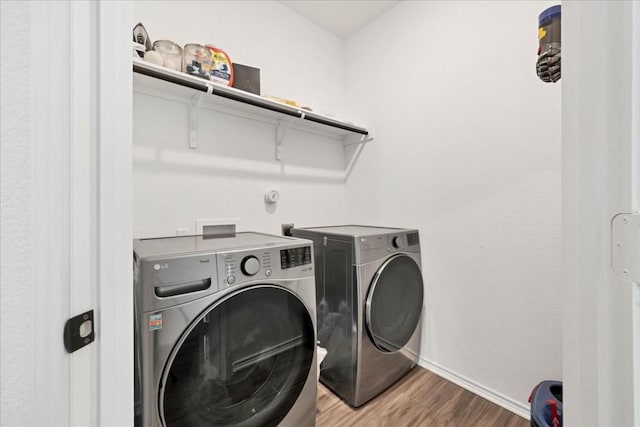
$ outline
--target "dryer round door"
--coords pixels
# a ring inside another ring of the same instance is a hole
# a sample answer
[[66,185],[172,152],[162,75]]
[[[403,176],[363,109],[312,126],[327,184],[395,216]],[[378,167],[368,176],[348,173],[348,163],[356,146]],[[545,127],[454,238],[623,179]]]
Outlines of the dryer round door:
[[411,338],[420,320],[423,303],[423,283],[422,276],[419,266],[409,257],[405,255],[396,255],[385,261],[375,275],[370,286],[366,302],[366,324],[370,339],[377,348],[384,352],[394,352],[403,348]]
[[312,320],[303,302],[290,291],[271,285],[259,285],[239,291],[211,305],[192,323],[175,346],[164,370],[159,389],[159,403],[160,417],[164,426],[275,426],[285,417],[298,398],[309,375],[315,350],[315,333]]

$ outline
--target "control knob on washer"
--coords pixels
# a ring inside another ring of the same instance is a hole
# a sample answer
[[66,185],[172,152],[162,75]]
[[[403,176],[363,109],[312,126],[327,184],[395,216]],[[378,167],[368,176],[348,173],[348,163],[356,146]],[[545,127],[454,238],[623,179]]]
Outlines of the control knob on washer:
[[260,263],[256,256],[248,256],[242,259],[241,266],[241,270],[245,275],[249,276],[253,276],[259,271],[260,267]]
[[394,238],[393,236],[392,243],[393,247],[398,248],[400,248],[402,244],[402,240],[400,236],[395,236]]

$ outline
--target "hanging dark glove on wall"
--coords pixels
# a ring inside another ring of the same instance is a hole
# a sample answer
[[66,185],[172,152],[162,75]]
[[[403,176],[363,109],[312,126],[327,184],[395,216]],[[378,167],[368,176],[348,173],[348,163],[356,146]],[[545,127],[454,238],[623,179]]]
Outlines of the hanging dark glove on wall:
[[539,40],[538,59],[536,65],[536,72],[540,79],[545,82],[557,82],[561,77],[561,6],[557,5],[544,10],[539,16],[539,25],[538,36]]

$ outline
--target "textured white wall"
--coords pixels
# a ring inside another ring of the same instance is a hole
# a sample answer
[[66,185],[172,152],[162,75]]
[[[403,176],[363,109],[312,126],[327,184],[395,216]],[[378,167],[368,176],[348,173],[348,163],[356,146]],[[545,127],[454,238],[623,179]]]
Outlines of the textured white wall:
[[421,236],[426,294],[422,355],[423,363],[439,366],[524,410],[529,391],[540,380],[561,377],[561,349],[562,329],[560,275],[561,242],[560,193],[560,85],[544,84],[536,77],[537,15],[552,2],[408,2],[397,5],[346,42],[347,105],[375,127],[376,140],[367,146],[347,184],[347,218],[349,222],[419,228]]
[[34,366],[35,359],[32,346],[36,326],[28,320],[34,317],[33,300],[34,290],[31,273],[32,261],[28,255],[32,252],[29,215],[31,187],[30,170],[31,166],[30,139],[31,112],[30,103],[30,75],[25,69],[24,65],[30,54],[30,6],[28,2],[4,2],[0,3],[0,40],[1,46],[0,69],[1,100],[0,191],[0,228],[2,235],[0,253],[0,373],[1,380],[0,397],[0,424],[4,426],[23,425],[34,418],[33,387],[35,383]]
[[[284,143],[282,163],[275,160],[275,126],[206,110],[201,112],[197,150],[188,149],[188,107],[183,104],[134,93],[134,237],[175,235],[177,228],[187,228],[193,233],[196,219],[236,219],[239,229],[280,233],[280,223],[293,222],[298,226],[344,222],[345,213],[344,152],[341,144],[333,139],[291,130]],[[153,40],[169,39],[181,45],[192,42],[216,44],[227,51],[233,61],[259,67],[261,72],[262,93],[293,99],[320,112],[339,113],[343,107],[342,41],[276,2],[134,2],[134,22],[142,22]],[[263,199],[265,191],[272,188],[280,191],[280,201],[275,208],[266,206]],[[327,57],[337,57],[337,69],[327,68]]]

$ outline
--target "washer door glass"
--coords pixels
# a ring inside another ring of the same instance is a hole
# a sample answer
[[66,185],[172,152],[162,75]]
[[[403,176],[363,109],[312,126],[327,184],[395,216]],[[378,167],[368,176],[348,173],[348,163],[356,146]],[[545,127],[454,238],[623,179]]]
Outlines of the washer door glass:
[[396,352],[405,346],[413,334],[420,320],[423,302],[423,284],[421,272],[417,264],[409,257],[405,255],[397,255],[387,260],[375,274],[371,284],[366,302],[366,322],[369,335],[375,346],[383,352]]
[[273,286],[261,285],[243,290],[209,307],[196,321],[177,344],[164,371],[159,395],[161,418],[166,426],[275,426],[285,417],[296,401],[309,375],[315,349],[315,334],[311,317],[302,301],[289,291]]

